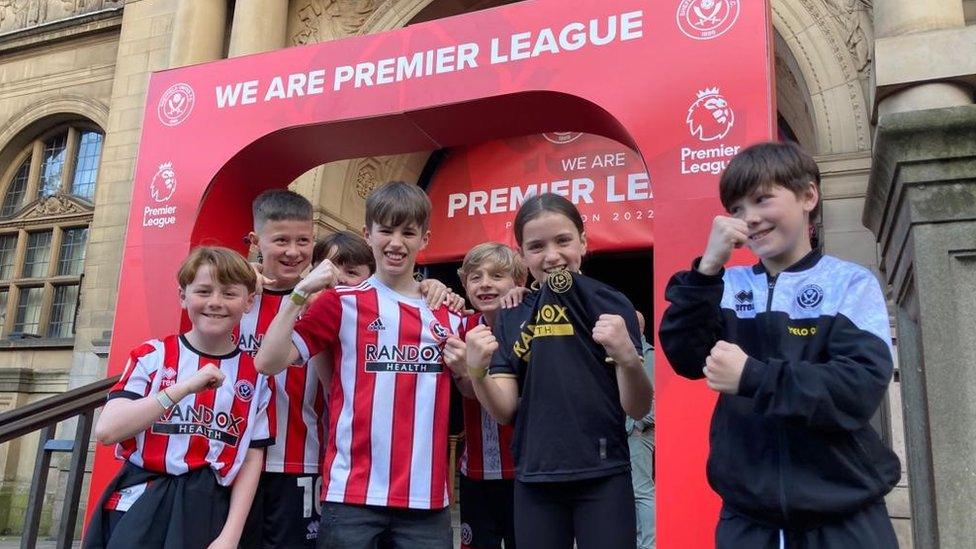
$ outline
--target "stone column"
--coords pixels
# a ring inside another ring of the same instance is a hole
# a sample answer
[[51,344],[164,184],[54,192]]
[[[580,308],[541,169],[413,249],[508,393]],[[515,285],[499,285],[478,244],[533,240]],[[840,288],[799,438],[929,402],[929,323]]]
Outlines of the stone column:
[[[910,75],[909,79],[918,82],[931,78],[933,66],[951,64],[947,52],[910,56],[903,51],[906,46],[918,53],[918,47],[925,47],[925,41],[900,40],[901,37],[964,27],[965,23],[962,0],[874,0],[874,28],[876,37],[875,62],[877,82],[875,104],[878,117],[891,113],[968,104],[972,104],[972,91],[965,86],[951,82],[928,82],[902,87],[905,82],[893,77],[891,73],[898,72],[903,80],[905,75]],[[885,70],[890,65],[898,66],[895,71]],[[911,66],[915,62],[922,66]],[[884,89],[890,84],[892,89]]]
[[914,546],[928,548],[970,548],[976,536],[976,522],[971,514],[976,507],[976,462],[968,457],[976,454],[976,277],[976,104],[888,114],[879,120],[863,220],[876,236],[881,248],[881,269],[895,303]]
[[227,10],[227,0],[180,0],[173,22],[173,32],[170,53],[170,68],[217,60],[223,58]]
[[228,56],[233,57],[284,48],[286,44],[288,5],[288,0],[237,0],[234,12]]

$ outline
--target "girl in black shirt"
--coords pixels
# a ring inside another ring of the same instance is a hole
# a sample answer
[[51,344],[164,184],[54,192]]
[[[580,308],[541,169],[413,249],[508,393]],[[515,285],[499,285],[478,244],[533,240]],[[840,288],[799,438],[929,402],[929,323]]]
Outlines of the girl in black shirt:
[[[516,539],[520,546],[547,549],[572,548],[574,537],[579,548],[633,548],[636,540],[633,497],[623,413],[641,419],[651,407],[651,385],[644,371],[634,306],[615,289],[578,274],[587,247],[582,218],[571,202],[556,194],[542,194],[526,199],[515,219],[515,236],[526,265],[539,285],[518,307],[500,312],[493,334],[487,327],[477,327],[466,334],[465,349],[467,372],[480,403],[501,423],[515,422],[516,481],[515,486]],[[448,345],[449,352],[459,344],[455,340]]]

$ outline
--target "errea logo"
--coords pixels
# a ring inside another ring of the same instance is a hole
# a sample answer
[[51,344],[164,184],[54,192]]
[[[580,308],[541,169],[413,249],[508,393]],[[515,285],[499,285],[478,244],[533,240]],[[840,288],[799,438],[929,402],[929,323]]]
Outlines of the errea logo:
[[735,309],[737,312],[752,311],[755,309],[754,304],[754,293],[750,290],[740,290],[734,295],[735,301]]

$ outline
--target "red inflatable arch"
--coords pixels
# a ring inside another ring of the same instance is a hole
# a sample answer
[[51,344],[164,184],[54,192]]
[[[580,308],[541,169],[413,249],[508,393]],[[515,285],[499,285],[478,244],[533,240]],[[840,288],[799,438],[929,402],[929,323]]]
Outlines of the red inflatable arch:
[[[532,0],[392,31],[160,72],[151,76],[131,204],[108,372],[121,373],[129,350],[147,338],[174,332],[181,322],[174,276],[180,261],[195,243],[216,242],[240,249],[250,224],[249,203],[261,190],[283,186],[315,165],[340,159],[431,150],[514,136],[569,130],[611,137],[641,154],[653,187],[655,219],[654,292],[657,315],[664,311],[663,292],[667,277],[700,253],[713,215],[718,211],[716,176],[731,156],[744,145],[773,137],[775,125],[771,71],[771,33],[767,1],[672,0],[652,3],[645,0],[575,0]],[[714,400],[704,386],[675,378],[659,351],[657,358],[657,534],[661,547],[711,547],[719,502],[707,485],[704,473],[708,423]],[[91,496],[96,498],[117,469],[110,447],[97,449]]]

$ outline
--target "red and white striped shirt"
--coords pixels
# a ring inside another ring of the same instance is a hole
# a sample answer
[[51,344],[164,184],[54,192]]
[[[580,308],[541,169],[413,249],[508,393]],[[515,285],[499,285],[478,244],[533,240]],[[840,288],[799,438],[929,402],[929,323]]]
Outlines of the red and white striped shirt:
[[448,506],[447,443],[451,376],[442,359],[442,347],[449,333],[459,333],[461,319],[443,307],[431,312],[422,299],[404,297],[383,284],[374,276],[357,287],[340,287],[322,294],[296,324],[292,339],[304,359],[327,349],[331,354],[335,368],[329,393],[329,431],[323,466],[323,499],[332,502],[437,510]]
[[[276,426],[276,443],[267,448],[264,468],[266,472],[297,474],[313,474],[319,472],[324,425],[322,419],[325,412],[325,395],[315,370],[298,365],[292,365],[275,375],[273,384],[274,398],[269,414],[270,421]],[[256,355],[265,334],[273,319],[291,292],[265,289],[262,294],[256,294],[253,306],[243,317],[235,335],[240,349],[252,357]]]
[[[479,480],[513,479],[515,475],[515,467],[511,446],[514,430],[513,425],[501,425],[483,408],[477,400],[465,397],[462,401],[465,439],[464,449],[460,459],[460,472],[469,478]],[[464,318],[464,333],[484,322],[483,316],[479,313]]]
[[256,371],[251,357],[238,351],[220,357],[204,354],[194,349],[183,336],[171,335],[162,340],[150,340],[132,351],[122,376],[109,392],[108,398],[143,398],[191,377],[201,368],[209,364],[217,366],[226,376],[224,383],[217,389],[207,389],[182,399],[148,429],[116,445],[116,456],[151,471],[173,475],[178,475],[204,467],[212,468],[220,484],[226,486],[232,483],[244,460],[247,448],[267,446],[275,441],[266,413],[272,397],[269,379]]

